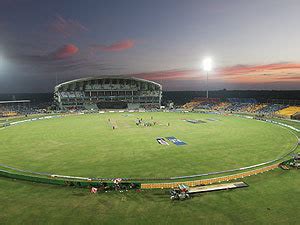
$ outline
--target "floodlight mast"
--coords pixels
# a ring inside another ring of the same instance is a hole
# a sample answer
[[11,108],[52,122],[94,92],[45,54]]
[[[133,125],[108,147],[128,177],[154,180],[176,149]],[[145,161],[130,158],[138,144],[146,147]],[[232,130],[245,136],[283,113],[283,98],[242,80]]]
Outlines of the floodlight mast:
[[208,71],[206,71],[206,90],[207,88],[206,93],[206,97],[208,100],[209,96],[208,83]]
[[212,66],[212,62],[211,58],[205,58],[203,61],[203,69],[206,73],[206,96],[207,100],[209,97],[208,82],[208,74],[210,70],[211,72]]

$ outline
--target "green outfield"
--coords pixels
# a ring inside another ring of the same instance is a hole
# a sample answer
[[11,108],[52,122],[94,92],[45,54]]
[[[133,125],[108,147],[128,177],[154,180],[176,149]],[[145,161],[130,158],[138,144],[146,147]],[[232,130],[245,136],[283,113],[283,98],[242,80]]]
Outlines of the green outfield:
[[[238,168],[260,163],[277,158],[293,147],[296,141],[294,136],[287,130],[275,125],[254,120],[228,116],[188,113],[107,113],[101,114],[75,115],[52,119],[30,122],[10,127],[1,131],[1,163],[22,169],[57,174],[94,177],[167,177],[189,175]],[[185,142],[187,145],[178,146],[169,141],[167,146],[158,144],[155,138],[173,136]],[[185,121],[188,120],[201,122],[195,124]],[[136,121],[142,118],[141,124],[137,126]],[[152,126],[144,126],[144,124],[152,123]]]
[[[107,113],[105,114],[73,115],[61,118],[29,122],[0,130],[0,162],[19,168],[42,172],[50,172],[67,175],[107,177],[149,177],[187,175],[246,166],[274,159],[288,151],[295,145],[296,139],[289,130],[275,125],[254,120],[228,116],[187,113]],[[300,219],[299,213],[300,173],[296,170],[286,171],[277,168],[276,170],[244,179],[249,188],[203,194],[190,200],[171,202],[167,190],[143,190],[139,192],[131,191],[123,193],[115,192],[91,194],[85,189],[39,184],[0,177],[0,224],[201,224],[297,224]],[[187,143],[187,145],[177,146],[169,142],[168,146],[159,145],[155,138],[173,136]],[[138,117],[148,122],[155,121],[156,125],[148,127],[135,124]],[[206,122],[194,124],[184,121],[184,119],[199,120]],[[289,121],[289,124],[297,126],[298,123]],[[117,127],[113,131],[112,126]]]

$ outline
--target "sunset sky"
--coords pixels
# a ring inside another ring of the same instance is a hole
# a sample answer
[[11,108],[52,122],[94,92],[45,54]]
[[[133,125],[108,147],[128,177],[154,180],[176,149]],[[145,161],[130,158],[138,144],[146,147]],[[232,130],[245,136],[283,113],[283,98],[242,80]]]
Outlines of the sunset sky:
[[286,89],[300,90],[300,0],[253,0],[249,1],[237,0],[136,0],[81,0],[0,0],[0,93],[25,92],[52,92],[57,78],[59,82],[81,77],[126,74],[156,81],[163,84],[164,90],[205,90],[205,75],[201,68],[201,60],[208,55],[213,59],[214,69],[209,75],[209,85],[211,90],[228,89]]

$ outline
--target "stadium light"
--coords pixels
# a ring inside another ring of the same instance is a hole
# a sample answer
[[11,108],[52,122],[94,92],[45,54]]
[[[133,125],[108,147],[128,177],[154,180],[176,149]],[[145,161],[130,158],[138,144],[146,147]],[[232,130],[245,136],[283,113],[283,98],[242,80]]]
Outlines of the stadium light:
[[205,58],[203,61],[203,70],[207,72],[211,71],[212,69],[212,59],[210,58]]
[[208,83],[208,74],[212,69],[212,59],[208,57],[204,59],[202,63],[203,69],[206,73],[206,98],[209,98]]

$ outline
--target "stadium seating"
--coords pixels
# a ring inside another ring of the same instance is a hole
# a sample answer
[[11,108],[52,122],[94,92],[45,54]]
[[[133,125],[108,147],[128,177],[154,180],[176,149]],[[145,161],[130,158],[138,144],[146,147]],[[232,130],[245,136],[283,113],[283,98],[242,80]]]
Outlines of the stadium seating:
[[[124,103],[126,103],[125,109],[128,103],[139,103],[139,108],[148,108],[159,109],[161,105],[161,98],[162,88],[160,84],[154,82],[132,77],[110,76],[102,76],[100,77],[83,78],[65,82],[55,86],[54,97],[56,107],[61,110],[70,109],[74,110],[85,109],[87,110],[96,109],[103,107],[110,107],[124,109]],[[93,102],[92,106],[89,102]],[[107,104],[101,104],[105,102]],[[114,103],[112,107],[112,103]]]
[[229,112],[242,113],[258,114],[271,115],[275,114],[279,116],[290,117],[300,111],[300,106],[289,106],[281,104],[262,103],[258,103],[256,99],[251,98],[247,99],[232,98],[228,98],[227,101],[221,102],[217,99],[196,98],[183,105],[183,108],[187,110],[201,109],[206,110],[225,111]]
[[204,100],[198,99],[193,99],[193,100],[187,103],[182,106],[183,108],[189,110],[193,109],[198,106],[201,102],[202,101]]
[[256,111],[256,113],[261,114],[273,114],[278,111],[287,107],[286,105],[276,104],[265,104],[264,107],[263,107],[260,109]]
[[228,102],[221,102],[217,104],[215,104],[215,106],[211,109],[219,111],[223,111],[231,104]]
[[183,108],[186,109],[190,110],[195,109],[199,109],[212,110],[216,105],[220,103],[219,99],[209,98],[211,99],[203,98],[196,98],[183,105]]
[[300,112],[300,106],[290,106],[288,107],[280,110],[276,113],[278,114],[285,117],[290,117],[295,114],[299,112]]

